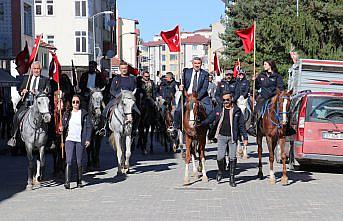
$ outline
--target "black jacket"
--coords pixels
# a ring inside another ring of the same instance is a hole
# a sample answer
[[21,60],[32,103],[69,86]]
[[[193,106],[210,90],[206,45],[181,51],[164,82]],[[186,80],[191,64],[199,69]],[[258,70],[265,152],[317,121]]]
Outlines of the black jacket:
[[[50,93],[51,89],[50,84],[50,80],[47,78],[41,75],[40,76],[38,84],[38,91],[40,92],[44,92]],[[20,92],[27,87],[26,86],[27,84],[29,88],[30,86],[30,84],[33,77],[33,74],[32,77],[30,79],[28,85],[27,82],[29,78],[29,75],[25,75],[23,79],[22,83],[19,89],[19,93]],[[28,87],[27,89],[29,89]]]
[[[233,137],[232,138],[235,143],[239,138],[240,133],[244,138],[244,140],[247,140],[248,138],[245,128],[244,123],[244,118],[240,108],[238,108],[236,104],[233,104],[233,122],[229,122],[231,123],[232,133]],[[203,122],[202,124],[207,125],[212,124],[210,123],[215,122],[214,124],[216,128],[215,127],[216,131],[221,117],[223,113],[223,107],[222,105],[218,105]],[[225,119],[222,120],[225,121]]]
[[[89,92],[89,89],[87,87],[89,71],[82,73],[79,83],[79,87],[81,91],[82,96],[83,95],[87,92]],[[96,76],[95,79],[95,87],[97,88],[101,88],[105,87],[107,83],[106,78],[101,72],[97,71],[95,71]]]
[[222,96],[224,91],[229,91],[233,96],[234,98],[236,87],[236,80],[234,79],[230,79],[232,80],[228,81],[224,79],[222,79],[219,83],[216,90],[215,94],[216,102],[222,104]]
[[284,90],[284,83],[282,78],[278,73],[274,72],[268,77],[267,73],[265,72],[263,72],[259,74],[256,79],[256,88],[257,90],[261,89],[261,91],[260,96],[261,96],[266,99],[268,99],[276,95],[277,88],[278,89],[282,91]]
[[249,89],[249,82],[245,77],[242,79],[238,79],[236,80],[235,91],[233,99],[234,102],[236,102],[239,97],[242,96],[246,99],[248,97]]
[[166,80],[162,80],[158,88],[158,92],[157,90],[158,96],[162,96],[162,98],[168,101],[172,101],[174,97],[177,90],[176,91],[176,87],[178,87],[178,83],[174,80],[167,82]]
[[[83,109],[81,109],[82,130],[81,131],[81,145],[84,146],[86,141],[91,141],[92,131],[92,127],[90,119],[87,111]],[[71,111],[66,111],[63,115],[62,123],[63,131],[66,139],[67,136],[70,118],[71,118]]]

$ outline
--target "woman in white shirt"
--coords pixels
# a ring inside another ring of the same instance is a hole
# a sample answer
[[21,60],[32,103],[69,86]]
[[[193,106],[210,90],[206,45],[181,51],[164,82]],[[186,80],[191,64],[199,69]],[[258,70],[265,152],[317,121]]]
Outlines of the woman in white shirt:
[[82,161],[84,149],[90,145],[92,129],[90,120],[87,111],[83,109],[80,109],[80,98],[78,95],[74,95],[72,99],[72,111],[66,111],[63,116],[63,129],[66,138],[65,141],[66,163],[67,163],[65,171],[65,183],[64,185],[66,189],[70,189],[71,166],[74,150],[76,151],[77,165],[77,187],[82,187]]

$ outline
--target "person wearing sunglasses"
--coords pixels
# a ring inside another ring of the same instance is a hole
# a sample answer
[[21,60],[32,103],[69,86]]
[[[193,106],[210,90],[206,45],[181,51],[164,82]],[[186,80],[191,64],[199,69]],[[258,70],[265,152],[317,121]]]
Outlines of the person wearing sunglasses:
[[237,160],[236,157],[237,142],[239,138],[239,134],[243,135],[244,141],[244,145],[248,145],[248,137],[244,125],[244,118],[240,109],[233,101],[233,95],[228,91],[224,91],[222,98],[223,104],[217,106],[214,110],[205,120],[200,123],[199,127],[204,127],[214,122],[216,129],[215,137],[217,140],[218,147],[217,150],[217,159],[218,171],[216,179],[217,179],[218,183],[222,180],[223,176],[226,167],[226,163],[225,156],[228,148],[229,162],[230,184],[231,188],[236,186],[235,179],[235,172]]
[[82,188],[82,161],[84,149],[90,145],[92,130],[91,123],[87,111],[83,109],[80,109],[80,98],[77,94],[72,97],[72,110],[67,110],[64,114],[62,122],[63,130],[64,134],[66,138],[65,141],[66,163],[67,163],[65,171],[65,182],[64,186],[66,189],[70,189],[71,170],[72,160],[74,152],[76,152],[77,168],[77,187]]
[[218,104],[222,104],[223,101],[222,100],[223,93],[224,91],[228,91],[232,93],[233,94],[235,94],[236,86],[236,80],[233,76],[233,72],[234,71],[230,70],[225,74],[225,76],[218,84],[218,86],[215,93],[215,97]]

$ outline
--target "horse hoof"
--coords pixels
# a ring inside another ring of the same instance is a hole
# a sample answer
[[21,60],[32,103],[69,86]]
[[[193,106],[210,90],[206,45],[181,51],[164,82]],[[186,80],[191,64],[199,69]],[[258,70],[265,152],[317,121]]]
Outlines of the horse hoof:
[[208,177],[207,176],[203,176],[202,179],[203,182],[208,182]]
[[202,172],[202,166],[199,165],[197,169],[199,173]]
[[246,155],[243,155],[243,159],[246,160],[248,159],[248,155],[244,154]]
[[26,190],[30,191],[33,190],[33,185],[31,184],[32,185],[28,184],[26,187]]
[[269,178],[269,183],[273,185],[277,182],[276,181],[275,178]]
[[198,172],[197,171],[193,171],[193,173],[191,175],[192,178],[195,178],[193,177],[198,178]]
[[284,185],[288,185],[288,177],[281,177],[281,184]]
[[259,172],[258,175],[257,175],[260,180],[264,179],[263,178],[263,173],[261,172]]
[[186,157],[186,153],[184,152],[182,152],[182,159],[185,159]]
[[190,178],[184,178],[183,185],[186,186],[190,184],[189,179]]
[[175,153],[177,149],[177,147],[175,143],[172,148],[173,152]]

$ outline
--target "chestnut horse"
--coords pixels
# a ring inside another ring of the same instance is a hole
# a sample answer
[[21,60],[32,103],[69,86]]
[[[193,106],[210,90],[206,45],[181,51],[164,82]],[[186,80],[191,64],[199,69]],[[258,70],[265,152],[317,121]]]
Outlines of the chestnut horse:
[[[183,125],[185,132],[186,151],[184,185],[190,184],[189,179],[188,172],[190,160],[192,159],[193,171],[193,175],[198,179],[198,171],[202,173],[202,180],[206,182],[209,180],[206,174],[205,165],[205,154],[206,136],[208,128],[206,127],[198,127],[196,124],[206,119],[206,114],[204,108],[202,107],[197,99],[196,93],[191,95],[187,95],[185,109],[183,117]],[[199,157],[199,167],[197,171],[195,164],[196,151],[198,151]]]
[[286,126],[289,119],[288,114],[290,106],[290,96],[293,92],[283,92],[277,91],[277,94],[273,97],[272,97],[271,101],[264,105],[264,109],[263,114],[257,126],[257,136],[258,154],[259,162],[258,167],[259,169],[258,174],[258,178],[263,179],[262,164],[262,139],[264,136],[266,137],[269,153],[270,175],[269,180],[271,184],[275,184],[275,177],[273,168],[274,158],[274,154],[275,148],[279,141],[280,146],[281,150],[281,154],[283,167],[282,172],[281,182],[284,186],[288,184],[288,180],[286,168],[285,138]]

